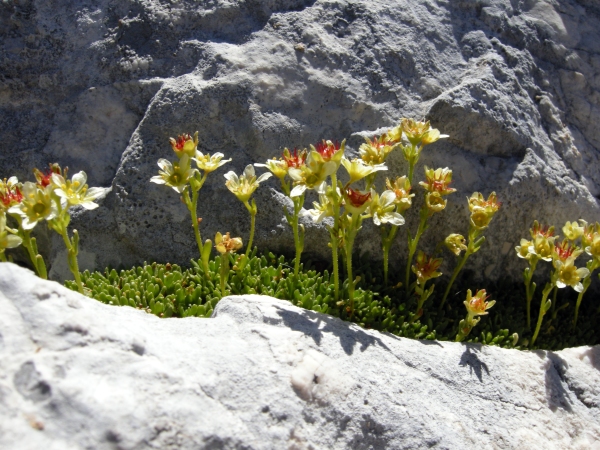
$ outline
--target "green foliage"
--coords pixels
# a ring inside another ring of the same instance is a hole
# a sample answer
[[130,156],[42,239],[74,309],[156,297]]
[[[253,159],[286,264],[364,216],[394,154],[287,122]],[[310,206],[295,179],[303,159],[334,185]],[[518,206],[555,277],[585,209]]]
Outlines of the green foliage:
[[[161,317],[210,317],[221,296],[219,285],[220,256],[208,262],[209,274],[205,276],[202,262],[192,260],[189,268],[168,264],[146,264],[127,270],[106,269],[103,273],[86,271],[81,275],[86,294],[104,303],[141,309]],[[453,341],[457,333],[458,325],[464,314],[462,302],[466,286],[474,286],[468,274],[458,281],[445,309],[438,310],[441,294],[435,295],[425,305],[423,315],[417,320],[411,321],[417,300],[414,296],[406,298],[402,287],[384,287],[382,269],[373,265],[369,256],[364,255],[354,262],[362,280],[355,291],[353,321],[363,327],[415,339]],[[244,264],[243,256],[229,255],[232,268],[227,276],[226,291],[227,295],[260,294],[286,300],[299,307],[349,320],[350,316],[347,302],[335,302],[333,281],[329,270],[318,271],[310,262],[302,266],[297,279],[293,275],[293,263],[271,253],[259,255],[255,249]],[[522,286],[505,280],[490,285],[498,301],[493,315],[483,316],[476,329],[465,341],[510,348],[525,348],[528,341],[525,311],[522,304]],[[566,319],[572,312],[572,306],[557,312],[554,319],[550,311],[535,348],[556,349],[600,342],[600,332],[594,330],[593,324],[598,318],[598,312],[589,308],[582,312],[582,320],[574,332]],[[76,291],[77,287],[72,280],[65,284]],[[517,343],[514,339],[514,332],[521,336]],[[341,294],[347,294],[347,281]],[[400,273],[393,273],[393,279],[400,277]]]

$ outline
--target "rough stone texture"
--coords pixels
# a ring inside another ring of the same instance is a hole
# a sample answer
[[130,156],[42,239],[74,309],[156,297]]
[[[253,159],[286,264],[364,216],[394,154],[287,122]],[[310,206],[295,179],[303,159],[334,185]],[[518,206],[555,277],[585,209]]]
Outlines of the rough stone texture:
[[228,297],[219,303],[211,319],[161,319],[132,308],[107,306],[34,276],[31,272],[8,263],[0,263],[0,447],[22,449],[186,449],[190,448],[297,449],[413,449],[417,448],[464,449],[600,449],[600,347],[580,347],[557,352],[523,352],[476,345],[406,339],[359,328],[332,317],[296,308],[288,302],[262,296]]
[[[448,210],[431,222],[429,245],[451,232],[467,233],[466,196],[475,191],[497,191],[504,206],[489,229],[485,249],[471,259],[468,266],[490,277],[508,273],[518,277],[521,270],[512,248],[527,232],[534,218],[561,226],[567,219],[599,220],[600,72],[600,9],[594,0],[396,0],[329,0],[161,1],[101,0],[90,2],[23,0],[0,3],[0,131],[2,176],[29,177],[30,167],[56,160],[89,173],[91,184],[113,188],[100,209],[74,218],[82,237],[81,265],[85,268],[126,265],[152,260],[185,263],[197,254],[187,212],[173,191],[149,183],[159,157],[172,157],[167,137],[199,129],[202,151],[225,153],[235,161],[210,177],[203,191],[200,212],[204,237],[212,237],[217,230],[247,237],[249,222],[245,208],[224,188],[223,172],[276,156],[283,147],[305,146],[322,138],[347,139],[351,156],[365,136],[394,125],[402,116],[425,117],[452,138],[427,148],[420,165],[451,166],[459,193],[450,198]],[[272,180],[255,195],[259,206],[257,246],[290,251],[293,238],[280,210],[286,201],[277,191],[277,180]],[[326,230],[308,223],[307,253],[327,259]],[[41,247],[52,252],[52,277],[68,277],[61,241],[55,237]],[[357,245],[362,251],[378,249],[377,229],[367,225]],[[391,173],[400,174],[407,169],[399,153],[390,160]],[[393,259],[405,254],[405,238],[401,235]],[[414,230],[414,218],[407,223]]]

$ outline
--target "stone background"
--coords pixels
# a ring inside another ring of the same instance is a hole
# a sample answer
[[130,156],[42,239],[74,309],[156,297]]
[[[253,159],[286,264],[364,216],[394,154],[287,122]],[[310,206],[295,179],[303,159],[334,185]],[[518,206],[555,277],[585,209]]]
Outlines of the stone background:
[[[203,238],[227,231],[247,239],[249,221],[246,210],[224,187],[223,173],[278,155],[283,147],[306,146],[320,139],[348,140],[349,156],[356,152],[364,137],[395,125],[401,117],[425,117],[451,138],[426,148],[419,165],[451,166],[459,193],[450,197],[448,210],[434,218],[422,242],[429,249],[450,232],[468,232],[466,198],[472,191],[496,191],[504,205],[487,232],[488,242],[466,267],[492,278],[505,273],[519,278],[523,265],[512,250],[536,219],[561,226],[567,219],[599,220],[600,76],[600,8],[595,0],[406,0],[388,1],[299,0],[127,1],[14,0],[0,2],[0,176],[18,175],[21,180],[32,179],[30,170],[54,161],[88,173],[90,185],[113,188],[98,210],[74,215],[73,225],[82,235],[81,268],[129,265],[152,259],[186,264],[197,253],[187,211],[173,190],[149,183],[159,157],[172,158],[168,137],[199,130],[201,151],[222,152],[235,160],[211,176],[200,194]],[[281,210],[285,203],[275,179],[258,189],[257,246],[287,252],[294,242]],[[57,279],[69,277],[62,241],[39,228],[41,251],[50,254],[51,275]],[[325,228],[307,223],[307,256],[328,259]],[[376,251],[380,244],[376,227],[366,224],[357,244],[361,251]],[[407,168],[399,152],[390,158],[390,174],[403,174]],[[405,255],[405,233],[393,251],[394,264]],[[408,227],[415,229],[414,215],[408,214]]]

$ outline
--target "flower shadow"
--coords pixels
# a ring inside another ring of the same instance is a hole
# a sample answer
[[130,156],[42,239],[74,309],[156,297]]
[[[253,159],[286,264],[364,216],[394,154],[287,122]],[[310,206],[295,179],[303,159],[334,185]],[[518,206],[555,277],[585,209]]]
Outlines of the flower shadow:
[[549,407],[553,412],[560,408],[572,413],[572,401],[565,386],[567,382],[565,379],[565,374],[569,367],[567,362],[554,352],[548,351],[543,353],[549,361],[547,365],[545,376],[545,381],[546,397]]
[[477,354],[481,349],[481,344],[465,343],[465,350],[460,359],[459,366],[463,367],[468,366],[470,369],[470,373],[475,373],[480,382],[483,382],[483,371],[485,371],[486,375],[489,375],[489,371],[488,367],[485,363],[480,360]]
[[362,353],[371,345],[377,345],[389,351],[390,349],[384,344],[382,340],[362,330],[356,325],[345,322],[340,319],[325,314],[309,311],[296,312],[288,309],[281,308],[277,308],[277,313],[281,318],[287,327],[295,331],[299,331],[312,338],[317,345],[321,345],[321,341],[325,333],[330,333],[336,336],[339,340],[342,348],[346,354],[352,355],[357,344],[361,345],[359,348]]

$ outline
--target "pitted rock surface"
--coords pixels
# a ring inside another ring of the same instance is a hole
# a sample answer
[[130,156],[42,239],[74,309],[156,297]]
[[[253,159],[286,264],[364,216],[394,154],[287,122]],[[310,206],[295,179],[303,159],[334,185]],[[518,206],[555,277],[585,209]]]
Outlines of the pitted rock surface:
[[[0,135],[3,175],[31,179],[31,168],[55,161],[88,173],[90,184],[113,188],[98,210],[75,215],[72,225],[81,232],[81,267],[128,266],[150,260],[183,264],[198,256],[186,209],[174,191],[150,183],[160,157],[173,158],[167,139],[179,133],[200,131],[201,151],[224,153],[235,160],[210,176],[201,193],[199,212],[205,239],[225,230],[248,239],[249,221],[246,209],[225,189],[223,173],[279,155],[283,147],[304,147],[321,139],[348,140],[348,156],[355,156],[362,139],[395,125],[401,117],[425,117],[451,138],[426,148],[416,172],[415,182],[422,178],[424,165],[453,168],[457,194],[450,196],[447,210],[433,218],[422,242],[426,251],[451,232],[467,234],[468,214],[465,198],[474,191],[497,192],[503,207],[486,232],[487,244],[466,266],[481,277],[521,276],[514,249],[535,219],[558,226],[575,219],[599,220],[600,72],[600,9],[594,0],[459,1],[439,0],[340,0],[156,1],[100,0],[92,4],[64,1],[25,0],[0,3],[0,50],[2,54],[0,88]],[[261,248],[292,253],[293,239],[281,207],[290,204],[279,192],[277,180],[271,180],[256,192],[258,207],[256,244]],[[60,237],[45,237],[40,226],[42,253],[51,254],[51,275],[58,279],[70,277]],[[306,255],[329,260],[326,229],[307,220]],[[380,255],[378,229],[366,224],[357,243],[358,251]],[[399,151],[390,157],[390,176],[405,174],[406,165]],[[403,229],[392,252],[392,263],[402,262],[407,245]],[[416,230],[417,211],[408,211],[406,227]]]

